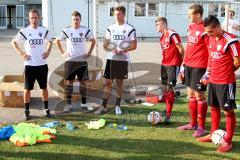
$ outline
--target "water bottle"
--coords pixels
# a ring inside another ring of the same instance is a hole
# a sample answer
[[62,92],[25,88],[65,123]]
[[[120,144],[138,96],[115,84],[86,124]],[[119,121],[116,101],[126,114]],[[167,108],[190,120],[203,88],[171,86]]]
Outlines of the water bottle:
[[66,124],[67,129],[71,131],[74,130],[74,126],[72,122],[70,121],[69,120]]
[[237,109],[239,109],[240,111],[240,104],[237,104]]
[[115,123],[110,123],[108,126],[108,127],[120,130],[128,130],[127,126],[125,124],[121,125],[119,125]]
[[119,130],[124,130],[122,131],[128,130],[127,126],[125,125],[118,125],[117,128]]
[[59,122],[57,121],[51,121],[53,122],[44,123],[46,124],[42,125],[42,127],[53,128],[53,127],[57,127],[59,124]]

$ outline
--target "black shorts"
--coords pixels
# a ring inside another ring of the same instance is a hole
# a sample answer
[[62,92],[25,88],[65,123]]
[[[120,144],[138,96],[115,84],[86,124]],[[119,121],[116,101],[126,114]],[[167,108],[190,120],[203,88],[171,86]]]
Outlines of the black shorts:
[[210,106],[217,107],[221,107],[223,110],[236,109],[235,97],[236,87],[236,83],[228,84],[219,84],[209,83],[208,104]]
[[197,68],[186,66],[184,68],[184,84],[194,90],[199,91],[206,91],[207,87],[207,86],[200,83],[200,81],[202,77],[205,73],[206,72],[206,68]]
[[47,63],[46,65],[36,66],[32,66],[26,65],[24,71],[24,81],[25,89],[30,90],[32,90],[34,88],[34,84],[37,79],[38,84],[41,89],[46,89],[47,87],[48,68]]
[[107,59],[106,65],[105,67],[105,71],[103,77],[107,79],[127,79],[128,77],[128,61],[121,61],[111,60]]
[[169,85],[174,87],[176,84],[177,80],[177,76],[179,72],[179,68],[181,67],[177,66],[167,66],[161,65],[161,77],[162,85]]
[[65,68],[64,79],[67,80],[74,80],[76,77],[77,76],[79,81],[84,81],[89,79],[88,70],[88,63],[86,61],[82,62],[72,61],[66,61],[65,64]]

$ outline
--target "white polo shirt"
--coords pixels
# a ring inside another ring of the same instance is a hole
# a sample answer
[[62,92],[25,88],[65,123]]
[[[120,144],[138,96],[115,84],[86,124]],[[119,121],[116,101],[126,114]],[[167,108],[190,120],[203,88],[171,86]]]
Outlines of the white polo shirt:
[[16,42],[24,43],[24,47],[26,54],[31,56],[31,59],[26,61],[24,61],[24,65],[35,66],[45,65],[46,64],[46,60],[42,58],[42,56],[45,51],[46,46],[47,42],[51,41],[50,35],[48,29],[42,26],[38,26],[36,29],[32,28],[30,25],[23,28],[22,28],[14,38]]
[[[118,25],[116,22],[108,27],[107,28],[106,34],[105,38],[109,40],[110,40],[110,44],[111,46],[115,46],[118,51],[124,50],[124,48],[126,48],[130,45],[131,41],[136,40],[136,31],[134,27],[133,26],[126,23],[122,24],[124,25]],[[108,53],[107,59],[113,60],[124,61],[129,61],[129,56],[128,52],[123,54],[116,54],[111,51]]]
[[87,41],[92,39],[93,37],[93,36],[90,29],[86,27],[82,26],[81,26],[77,29],[72,28],[74,27],[69,27],[65,28],[57,39],[62,40],[66,40],[67,49],[67,53],[69,53],[69,59],[68,57],[67,61],[86,61],[86,59],[82,56],[87,54],[86,51],[86,43]]

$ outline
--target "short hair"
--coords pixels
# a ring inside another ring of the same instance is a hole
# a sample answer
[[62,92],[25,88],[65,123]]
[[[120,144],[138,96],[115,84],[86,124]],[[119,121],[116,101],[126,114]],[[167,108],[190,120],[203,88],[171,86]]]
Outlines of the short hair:
[[167,22],[168,23],[166,18],[164,17],[158,17],[157,20],[154,21],[157,22],[161,21],[164,22],[167,26]]
[[74,12],[70,15],[73,16],[79,16],[81,19],[81,14],[77,11],[72,11]]
[[233,14],[233,17],[235,15],[235,11],[231,9],[228,11]]
[[121,11],[124,15],[126,12],[126,8],[124,6],[120,5],[118,7],[117,5],[114,9],[114,11]]
[[217,19],[214,15],[210,15],[204,19],[204,27],[206,27],[210,26],[214,28],[217,28],[215,27],[220,26],[220,21],[219,23],[218,17]]
[[190,6],[189,9],[193,10],[194,15],[195,14],[198,14],[199,13],[202,17],[204,10],[202,6],[203,5],[198,4],[194,4]]
[[40,17],[40,14],[38,10],[36,9],[32,9],[28,12],[31,13],[35,13],[39,16],[37,17]]

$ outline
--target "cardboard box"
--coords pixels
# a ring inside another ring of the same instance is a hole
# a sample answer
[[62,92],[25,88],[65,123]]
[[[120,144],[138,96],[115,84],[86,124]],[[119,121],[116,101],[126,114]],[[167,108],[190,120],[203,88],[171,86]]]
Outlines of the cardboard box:
[[24,107],[23,97],[24,89],[24,80],[23,75],[5,75],[1,77],[0,78],[0,105],[3,107],[12,107],[16,108],[20,107]]

